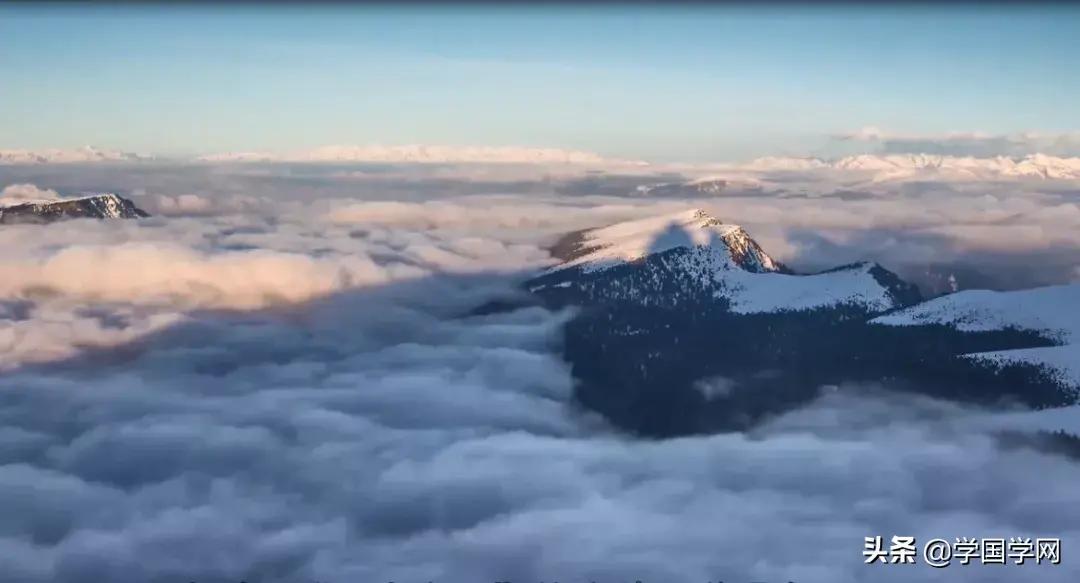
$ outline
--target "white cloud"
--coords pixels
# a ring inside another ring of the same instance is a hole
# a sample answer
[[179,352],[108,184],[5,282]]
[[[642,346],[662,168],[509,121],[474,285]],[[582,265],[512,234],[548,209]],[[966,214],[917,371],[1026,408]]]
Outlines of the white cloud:
[[183,194],[174,197],[159,195],[152,199],[153,204],[151,206],[152,210],[155,214],[176,215],[195,215],[206,214],[213,208],[213,204],[210,199],[194,194]]
[[[62,583],[101,581],[590,581],[790,581],[810,583],[1007,580],[1017,568],[869,568],[861,563],[862,536],[1061,536],[1067,547],[1080,537],[1074,519],[1080,466],[1028,451],[1001,452],[982,434],[949,432],[947,422],[967,413],[941,404],[866,396],[864,388],[836,391],[810,409],[782,418],[756,433],[644,443],[618,437],[568,405],[573,381],[556,353],[563,316],[536,309],[466,320],[459,316],[470,307],[513,290],[520,269],[544,264],[542,244],[566,230],[696,206],[745,225],[770,253],[790,257],[819,252],[831,261],[848,253],[931,259],[968,252],[1047,251],[1080,244],[1080,213],[1072,194],[980,185],[977,190],[882,191],[866,199],[757,197],[710,201],[481,196],[402,203],[357,200],[342,181],[316,201],[284,184],[251,193],[207,186],[162,194],[154,187],[135,198],[170,196],[178,213],[199,212],[206,216],[0,227],[0,537],[0,566],[11,581]],[[1079,571],[1067,561],[1038,571],[1039,580],[1072,582]],[[251,195],[260,213],[236,214],[216,201]],[[801,236],[810,230],[830,239],[834,247]]]
[[0,204],[17,204],[45,200],[53,200],[61,198],[59,194],[54,190],[48,189],[42,189],[33,184],[11,184],[4,187],[0,192]]

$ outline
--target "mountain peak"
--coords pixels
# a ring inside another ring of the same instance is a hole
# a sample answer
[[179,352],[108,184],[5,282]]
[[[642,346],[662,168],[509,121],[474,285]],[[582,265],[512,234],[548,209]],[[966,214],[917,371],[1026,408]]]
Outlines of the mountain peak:
[[605,227],[572,233],[556,244],[552,252],[564,262],[552,268],[549,272],[575,267],[588,271],[594,271],[641,260],[646,257],[678,249],[695,249],[712,256],[711,260],[730,269],[739,269],[755,272],[782,272],[786,269],[771,257],[738,225],[725,223],[700,207],[685,211],[623,222]]
[[0,149],[0,165],[27,165],[68,163],[73,164],[98,163],[115,163],[136,162],[152,160],[152,157],[134,153],[116,150],[106,150],[91,146],[86,146],[79,148],[70,149],[26,150],[16,150]]
[[770,257],[746,231],[737,225],[724,223],[703,209],[693,208],[686,211],[630,221],[570,234],[552,248],[552,254],[564,261],[529,280],[527,289],[557,302],[628,302],[642,305],[671,307],[677,304],[716,305],[720,309],[736,313],[794,312],[838,308],[851,309],[859,315],[878,314],[919,301],[917,290],[875,262],[864,262],[843,266],[819,273],[800,275]]
[[75,218],[126,219],[147,218],[149,214],[135,206],[132,201],[115,194],[106,193],[75,198],[62,198],[20,202],[12,205],[0,205],[0,224],[48,223],[63,219]]
[[691,220],[698,221],[704,221],[704,226],[720,225],[723,222],[711,215],[706,211],[700,208],[690,211]]

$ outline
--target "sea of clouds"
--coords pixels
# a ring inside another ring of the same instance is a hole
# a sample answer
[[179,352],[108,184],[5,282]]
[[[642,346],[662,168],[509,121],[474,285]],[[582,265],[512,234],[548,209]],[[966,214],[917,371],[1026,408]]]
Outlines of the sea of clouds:
[[[562,325],[571,314],[534,309],[470,318],[472,307],[516,293],[516,284],[550,260],[543,246],[563,232],[634,217],[701,207],[744,226],[779,259],[839,261],[855,255],[928,259],[970,253],[1039,258],[1080,245],[1080,210],[1073,192],[1000,188],[880,192],[862,201],[823,198],[686,201],[524,195],[387,198],[341,178],[314,186],[264,179],[258,188],[226,173],[213,179],[142,174],[118,186],[97,175],[81,179],[99,191],[121,189],[155,217],[137,221],[84,221],[0,227],[0,577],[9,583],[274,583],[709,582],[854,583],[1076,581],[1080,563],[1071,556],[1080,541],[1080,464],[1031,450],[1001,450],[987,434],[954,430],[950,420],[971,414],[941,403],[891,399],[865,387],[847,387],[754,432],[645,443],[620,436],[573,403],[571,374],[558,355]],[[949,566],[863,564],[863,538],[873,536],[1062,538],[1061,565]],[[75,177],[32,183],[0,169],[4,198],[58,196]]]

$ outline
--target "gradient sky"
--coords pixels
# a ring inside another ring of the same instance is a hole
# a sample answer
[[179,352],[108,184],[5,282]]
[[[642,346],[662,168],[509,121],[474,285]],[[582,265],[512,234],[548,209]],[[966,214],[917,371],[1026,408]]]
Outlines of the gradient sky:
[[871,125],[902,133],[1070,131],[1080,128],[1080,7],[1043,5],[1028,7],[963,4],[945,8],[774,5],[768,8],[629,6],[499,8],[494,5],[272,7],[34,5],[0,5],[0,149],[93,146],[175,155],[232,151],[283,151],[335,144],[519,145],[585,149],[609,155],[663,159],[736,159],[799,152],[822,142],[825,135]]

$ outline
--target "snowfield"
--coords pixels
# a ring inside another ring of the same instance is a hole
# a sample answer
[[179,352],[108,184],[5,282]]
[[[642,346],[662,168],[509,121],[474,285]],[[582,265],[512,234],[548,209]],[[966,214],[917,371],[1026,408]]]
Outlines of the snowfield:
[[1012,327],[1040,332],[1062,343],[1070,343],[1080,338],[1080,285],[1060,285],[1019,291],[1001,292],[982,290],[969,290],[945,296],[875,319],[873,323],[888,325],[950,324],[963,331],[987,331]]
[[[1014,363],[1028,363],[1046,367],[1061,385],[1080,389],[1080,285],[1062,285],[1016,291],[1000,292],[981,290],[964,291],[942,297],[872,320],[875,324],[899,326],[908,326],[924,324],[947,324],[965,331],[986,331],[1013,328],[1035,331],[1057,342],[1061,346],[977,353],[964,356],[998,366],[1004,366]],[[1050,414],[1024,414],[1017,418],[1024,422],[1050,423],[1043,428],[1053,431],[1061,429],[1080,434],[1080,430],[1075,431],[1059,424],[1061,419],[1074,416],[1080,425],[1080,408],[1070,407],[1066,412]],[[1008,423],[1014,417],[1008,416],[1003,420]]]
[[896,307],[895,300],[870,272],[875,263],[862,263],[847,269],[812,275],[790,275],[775,273],[762,274],[738,271],[716,276],[724,279],[731,287],[729,292],[724,294],[732,303],[732,311],[745,314],[803,310],[840,305],[859,305],[873,312],[887,311]]

